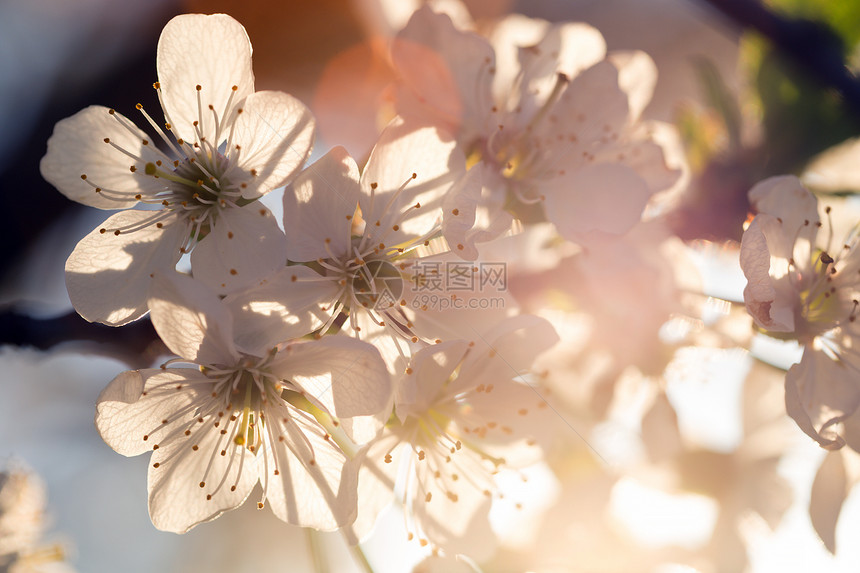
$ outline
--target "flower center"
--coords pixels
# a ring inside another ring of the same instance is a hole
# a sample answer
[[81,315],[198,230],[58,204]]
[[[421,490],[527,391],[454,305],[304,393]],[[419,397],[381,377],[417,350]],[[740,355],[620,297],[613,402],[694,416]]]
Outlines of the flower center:
[[[257,174],[254,169],[247,173],[237,166],[241,147],[232,143],[235,121],[242,109],[233,107],[233,96],[239,88],[234,85],[225,108],[219,112],[211,105],[204,109],[201,98],[202,87],[197,85],[198,119],[192,122],[194,141],[187,141],[173,134],[173,127],[163,101],[160,85],[156,82],[154,86],[158,93],[166,122],[163,130],[138,103],[136,107],[166,145],[168,151],[162,151],[145,139],[141,139],[142,147],[140,152],[126,149],[107,137],[104,142],[134,161],[129,169],[138,177],[151,177],[159,180],[160,186],[148,186],[132,198],[141,203],[162,206],[152,216],[131,226],[100,230],[117,234],[132,232],[155,225],[161,228],[168,218],[178,216],[191,224],[192,229],[181,249],[184,253],[207,234],[220,209],[241,206],[252,201],[243,198],[242,191]],[[104,198],[125,202],[131,199],[127,193],[104,187],[82,174],[81,178],[89,184]],[[124,128],[139,138],[139,133],[131,122],[111,109],[109,113]],[[203,121],[215,127],[213,142],[203,135]]]

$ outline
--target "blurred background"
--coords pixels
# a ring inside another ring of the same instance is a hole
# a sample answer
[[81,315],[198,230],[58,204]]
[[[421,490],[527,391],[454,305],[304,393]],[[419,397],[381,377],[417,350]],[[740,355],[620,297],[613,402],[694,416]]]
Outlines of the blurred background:
[[[860,497],[850,494],[855,460],[845,453],[841,473],[818,472],[825,455],[784,415],[782,372],[796,357],[797,348],[760,349],[741,308],[743,280],[736,263],[737,247],[749,209],[745,192],[768,175],[806,172],[823,151],[860,134],[860,85],[853,74],[860,61],[860,1],[754,0],[474,0],[465,2],[478,28],[512,11],[553,21],[585,21],[600,29],[610,50],[644,49],[658,65],[658,84],[644,117],[673,124],[680,132],[690,172],[689,186],[665,217],[666,229],[700,276],[693,286],[678,286],[685,297],[692,292],[700,337],[691,339],[681,311],[663,302],[634,300],[627,316],[651,313],[661,336],[655,351],[653,330],[619,344],[610,332],[599,352],[595,346],[610,318],[588,287],[563,292],[580,308],[594,300],[592,316],[574,321],[524,286],[518,293],[526,307],[547,315],[570,342],[562,355],[546,358],[568,380],[552,382],[561,419],[559,443],[544,465],[533,470],[526,511],[495,509],[494,524],[504,545],[485,571],[597,571],[681,573],[860,570]],[[147,319],[117,330],[87,323],[73,312],[65,292],[62,265],[75,244],[106,215],[73,203],[41,179],[38,166],[55,123],[91,104],[106,105],[130,116],[137,101],[155,109],[155,48],[161,28],[174,14],[227,12],[245,26],[253,44],[257,89],[281,89],[302,99],[316,115],[319,129],[314,159],[334,145],[344,145],[357,158],[366,157],[391,106],[387,44],[420,2],[397,0],[317,0],[313,2],[211,1],[6,0],[0,6],[0,186],[7,206],[0,214],[0,465],[20,464],[40,475],[46,486],[45,543],[62,546],[67,563],[80,572],[291,571],[345,571],[355,567],[338,536],[313,534],[285,525],[268,512],[243,508],[180,537],[153,529],[146,512],[146,458],[124,459],[101,442],[92,424],[95,398],[119,371],[155,365],[165,352]],[[421,548],[407,542],[398,511],[390,511],[364,549],[376,571],[407,571],[426,557]],[[553,285],[578,284],[579,263],[549,271],[525,269],[521,285],[538,275]],[[826,515],[810,518],[810,497],[817,474],[818,491],[829,495]],[[855,191],[842,179],[825,190],[837,199]],[[451,564],[424,562],[425,570],[446,571]],[[595,364],[603,351],[612,358],[612,369]],[[684,330],[684,344],[673,342],[673,328]],[[850,201],[843,206],[846,216],[858,217]],[[646,278],[664,272],[646,264]],[[658,241],[640,237],[644,249]]]

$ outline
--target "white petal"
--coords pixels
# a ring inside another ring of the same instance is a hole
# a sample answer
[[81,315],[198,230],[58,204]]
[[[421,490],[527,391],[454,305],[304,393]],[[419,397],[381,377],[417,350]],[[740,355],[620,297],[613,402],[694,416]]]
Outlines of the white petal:
[[[110,114],[108,108],[100,106],[91,106],[57,123],[48,142],[48,149],[40,164],[41,175],[70,199],[99,209],[120,209],[130,207],[137,203],[136,194],[156,192],[163,187],[155,178],[145,175],[145,163],[159,159],[151,142],[144,146],[143,141],[149,141],[149,137],[118,113]],[[141,159],[136,161],[105,142],[105,138]],[[107,194],[118,195],[117,199],[107,198]],[[126,129],[120,122],[125,123],[131,129]],[[100,188],[104,193],[96,192],[96,187]]]
[[860,173],[856,168],[860,159],[860,139],[852,138],[826,150],[812,159],[801,176],[805,184],[817,191],[832,192],[860,190]]
[[260,203],[256,202],[240,208],[226,208],[221,210],[210,233],[194,247],[191,257],[193,275],[220,294],[230,293],[258,282],[284,267],[286,263],[286,239],[270,210]]
[[437,556],[439,555],[430,555],[415,566],[411,573],[474,573],[478,570],[472,565],[457,556],[453,555]]
[[[95,424],[100,436],[109,446],[122,455],[133,456],[152,450],[153,445],[158,444],[183,420],[175,415],[193,402],[194,394],[175,390],[176,386],[205,378],[199,371],[190,369],[147,369],[147,370],[123,372],[113,379],[97,398]],[[168,424],[162,423],[167,418]]]
[[415,259],[407,271],[410,275],[410,288],[403,293],[405,308],[411,310],[412,332],[430,341],[472,337],[476,331],[483,332],[517,310],[518,304],[507,288],[507,273],[505,263],[498,261],[464,261],[449,251],[442,254]]
[[398,455],[397,449],[407,446],[399,446],[399,437],[387,431],[377,439],[370,443],[356,454],[355,458],[360,464],[358,480],[358,515],[352,526],[352,533],[356,539],[362,540],[370,534],[381,511],[394,501],[395,482],[398,476],[398,464],[393,463],[393,459],[386,463],[386,454]]
[[[432,467],[428,464],[415,464],[415,484],[421,483],[423,487],[414,493],[412,506],[415,516],[429,540],[452,554],[462,553],[479,560],[486,559],[491,555],[496,543],[494,534],[489,524],[489,511],[493,499],[483,493],[494,489],[489,471],[483,468],[479,455],[464,448],[456,453],[457,470],[447,465],[443,468]],[[436,479],[433,473],[437,468],[447,473],[454,471],[465,476],[456,482]],[[431,494],[430,502],[426,501],[426,494]],[[454,491],[445,487],[449,483]],[[414,455],[410,450],[406,455]]]
[[359,171],[355,162],[342,147],[336,147],[308,168],[284,191],[284,227],[287,238],[287,255],[289,260],[303,262],[343,255],[351,248],[351,229],[359,198]]
[[398,381],[396,392],[396,413],[403,420],[411,414],[423,414],[442,398],[442,391],[455,369],[459,368],[469,347],[469,342],[464,340],[453,340],[426,347],[414,354],[408,368]]
[[448,391],[464,391],[482,384],[496,384],[500,381],[516,380],[521,383],[537,357],[557,343],[559,338],[551,324],[543,318],[526,314],[522,314],[505,320],[486,332],[473,331],[472,335],[468,337],[474,344],[462,367],[456,382]]
[[853,375],[857,371],[833,360],[823,352],[807,348],[804,353],[800,363],[792,366],[786,374],[785,383],[786,410],[802,431],[818,442],[824,449],[837,449],[845,445],[845,440],[836,430],[834,425],[855,412],[860,404],[860,390]]
[[847,496],[849,487],[841,452],[828,452],[817,472],[811,489],[809,511],[812,524],[827,549],[834,555],[836,550],[836,525],[843,503]]
[[241,505],[251,492],[258,479],[257,460],[246,448],[232,444],[229,435],[223,435],[213,426],[211,418],[200,424],[192,421],[194,433],[188,437],[181,433],[171,442],[166,443],[153,453],[148,475],[149,491],[149,513],[154,526],[160,530],[183,533],[200,523],[214,519],[225,511],[233,509]]
[[229,295],[223,301],[234,317],[234,335],[237,347],[248,354],[262,356],[276,344],[304,336],[319,328],[328,317],[319,307],[329,305],[337,293],[338,285],[334,281],[324,278],[308,267],[297,265],[286,267],[254,286]]
[[493,91],[496,101],[507,102],[511,96],[511,92],[518,75],[521,71],[519,60],[519,47],[524,46],[532,46],[538,44],[545,35],[550,23],[545,20],[531,18],[518,14],[508,14],[494,25],[488,37],[495,53],[497,71],[493,78]]
[[309,155],[312,147],[315,121],[308,108],[298,100],[288,94],[272,91],[263,91],[249,95],[242,105],[242,113],[237,117],[232,142],[240,146],[238,166],[248,173],[257,173],[251,184],[242,194],[247,198],[253,198],[288,183],[303,166]]
[[820,219],[818,214],[817,199],[803,185],[797,177],[791,176],[775,176],[760,182],[751,189],[748,194],[751,205],[761,213],[765,213],[782,220],[788,234],[793,237],[795,230],[805,227],[815,228]]
[[378,350],[369,344],[344,336],[326,336],[319,340],[292,344],[282,351],[271,365],[272,371],[300,386],[314,399],[318,401],[338,417],[374,415],[386,409],[390,404],[392,389],[390,377]]
[[[621,135],[627,130],[629,110],[628,96],[619,85],[619,72],[609,61],[601,61],[573,78],[550,109],[551,115],[559,119],[542,122],[536,131],[549,142],[558,141],[562,144],[556,146],[556,153],[567,158],[566,165],[558,165],[568,171],[574,168],[569,163],[574,160],[581,163],[581,156],[584,151],[594,154],[608,145],[613,146],[612,142],[606,139],[610,134]],[[529,122],[532,116],[527,115]]]
[[682,174],[682,169],[672,168],[667,163],[663,146],[651,140],[640,140],[609,147],[594,154],[594,163],[602,162],[623,164],[630,167],[645,180],[652,194],[669,188],[676,183]]
[[[207,106],[212,105],[222,124],[232,114],[225,106],[232,97],[232,107],[254,91],[254,79],[251,64],[251,45],[244,28],[232,17],[222,14],[209,15],[187,14],[178,16],[169,21],[161,33],[157,49],[157,67],[165,108],[174,133],[187,141],[197,140],[193,123],[202,119],[201,132],[211,142],[215,143],[215,124],[213,113]],[[233,85],[238,88],[233,94]]]
[[174,216],[162,220],[164,227],[158,228],[154,223],[140,230],[115,234],[114,229],[136,226],[158,215],[157,211],[124,211],[112,216],[80,241],[65,264],[66,284],[72,304],[85,319],[114,326],[119,326],[141,317],[147,312],[146,295],[152,274],[172,272],[181,254],[178,248],[189,230],[185,222]]
[[[360,199],[362,215],[366,222],[368,231],[387,245],[397,244],[409,238],[420,237],[432,229],[440,214],[438,210],[445,194],[450,188],[465,172],[465,159],[455,142],[434,128],[412,126],[408,124],[393,122],[383,132],[369,159],[361,178],[362,195]],[[405,218],[401,215],[405,210],[419,203],[421,208],[413,209]]]
[[442,206],[443,212],[443,219],[442,232],[452,251],[458,256],[466,260],[475,260],[478,256],[478,251],[475,245],[475,234],[470,232],[475,225],[476,211],[482,190],[482,166],[475,166],[456,182],[445,196]]
[[232,317],[219,298],[199,281],[172,271],[172,273],[155,275],[148,300],[153,325],[161,338],[171,351],[181,357],[201,365],[233,365],[240,359],[234,347],[232,332]]
[[651,192],[644,179],[628,166],[603,163],[577,170],[565,177],[557,178],[546,192],[544,207],[548,219],[553,222],[561,235],[572,240],[583,240],[596,231],[599,236],[603,234],[622,235],[638,223]]
[[642,112],[651,100],[657,80],[657,68],[652,58],[644,52],[638,51],[630,51],[628,52],[614,52],[607,58],[619,69],[619,86],[628,94],[630,110],[630,121],[638,120]]
[[483,124],[493,105],[491,90],[492,75],[490,71],[494,66],[494,53],[488,42],[474,33],[457,30],[447,15],[434,13],[429,7],[425,6],[415,12],[406,27],[399,33],[392,46],[392,60],[403,81],[398,97],[398,110],[403,116],[439,125],[465,139],[470,139],[483,131]]
[[749,313],[761,327],[774,332],[793,332],[795,328],[794,311],[800,301],[797,295],[789,296],[780,296],[776,288],[777,284],[771,276],[771,256],[780,251],[784,254],[792,248],[784,243],[791,242],[792,237],[784,237],[782,224],[776,219],[767,214],[759,214],[743,234],[739,259],[741,268],[748,282],[744,290],[744,300]]
[[569,78],[574,78],[585,70],[603,60],[606,52],[606,44],[600,32],[588,24],[580,23],[563,23],[550,26],[541,40],[536,45],[522,46],[519,51],[519,64],[523,74],[520,85],[521,99],[518,103],[526,117],[530,117],[545,103],[555,86],[559,72]]
[[268,417],[276,421],[270,429],[274,451],[267,451],[268,474],[263,479],[268,501],[277,517],[287,523],[324,530],[333,530],[352,522],[355,518],[357,509],[357,462],[346,458],[342,451],[330,440],[325,439],[325,429],[296,415],[290,418],[288,413]]

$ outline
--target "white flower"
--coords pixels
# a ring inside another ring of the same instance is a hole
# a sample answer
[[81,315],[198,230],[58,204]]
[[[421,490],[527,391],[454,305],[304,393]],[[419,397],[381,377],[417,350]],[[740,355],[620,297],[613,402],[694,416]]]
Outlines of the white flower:
[[14,465],[0,472],[0,571],[11,573],[72,573],[73,569],[64,562],[65,555],[61,545],[45,546],[40,545],[40,540],[45,524],[46,491],[41,480],[36,474]]
[[741,244],[740,263],[748,282],[743,294],[747,310],[760,328],[777,337],[796,339],[805,346],[801,362],[791,367],[786,377],[786,408],[801,429],[826,448],[839,448],[847,442],[855,449],[860,448],[860,422],[851,418],[860,403],[860,359],[855,350],[860,342],[860,332],[856,320],[860,296],[860,251],[858,245],[857,226],[842,242],[834,242],[832,227],[826,239],[819,238],[819,230],[822,226],[815,197],[793,176],[773,177],[756,185],[748,195],[758,214],[745,232]]
[[[356,163],[342,147],[335,148],[299,175],[284,195],[284,226],[288,240],[287,253],[289,261],[303,265],[289,265],[257,286],[227,297],[228,304],[262,314],[283,317],[284,335],[299,336],[320,328],[323,333],[343,314],[348,315],[347,334],[379,343],[386,358],[409,354],[401,345],[419,341],[413,322],[416,314],[409,305],[412,271],[429,252],[425,248],[442,234],[441,224],[443,196],[451,190],[470,186],[481,187],[476,170],[465,171],[465,160],[452,141],[444,139],[435,128],[393,123],[383,133],[361,174]],[[450,246],[453,252],[463,250],[460,243]]]
[[584,24],[554,24],[513,16],[501,22],[488,41],[475,34],[457,30],[449,18],[424,7],[417,11],[393,44],[392,58],[400,77],[397,105],[399,114],[440,125],[455,135],[472,162],[482,161],[484,190],[462,189],[448,204],[473,218],[463,240],[470,247],[509,229],[513,214],[525,215],[532,205],[541,203],[545,217],[566,237],[580,241],[596,233],[622,234],[639,221],[650,195],[671,186],[681,173],[666,166],[663,151],[638,118],[650,98],[656,76],[653,63],[644,53],[625,54],[606,59],[604,40],[596,30]]
[[169,21],[162,32],[157,51],[158,82],[154,83],[163,110],[166,130],[162,130],[139,103],[137,107],[165,145],[159,150],[149,136],[117,111],[94,105],[57,124],[41,164],[42,175],[70,199],[101,209],[126,209],[112,216],[80,242],[66,263],[66,276],[70,299],[85,319],[120,326],[146,313],[145,296],[152,273],[173,269],[181,254],[192,249],[191,260],[194,275],[221,293],[236,290],[274,271],[285,263],[284,237],[271,213],[255,200],[272,189],[287,183],[305,162],[312,144],[313,120],[305,106],[289,95],[278,92],[254,92],[250,44],[243,27],[227,15],[181,15]]
[[396,394],[396,418],[383,433],[363,450],[363,463],[359,480],[359,516],[355,526],[359,535],[371,527],[378,512],[392,500],[392,492],[397,492],[412,522],[410,538],[416,533],[423,545],[430,543],[452,553],[464,553],[477,560],[483,559],[495,544],[487,518],[495,488],[492,475],[503,465],[515,465],[535,461],[540,452],[533,440],[540,431],[547,404],[535,389],[523,383],[522,375],[526,374],[535,357],[558,341],[549,322],[533,316],[522,315],[506,320],[484,335],[476,334],[472,340],[452,340],[422,349],[414,354],[399,383]]
[[[391,389],[390,377],[378,352],[368,345],[347,337],[328,336],[320,340],[276,346],[277,338],[264,345],[262,336],[249,337],[240,330],[256,326],[251,321],[234,321],[228,307],[198,281],[174,273],[172,279],[158,275],[153,282],[149,303],[153,325],[167,346],[181,358],[170,361],[192,364],[194,368],[164,368],[125,372],[116,377],[99,397],[95,424],[104,440],[119,453],[131,456],[154,450],[149,471],[149,507],[152,520],[157,528],[181,533],[243,503],[258,480],[264,489],[259,506],[268,501],[277,517],[292,524],[330,530],[350,523],[356,514],[355,468],[317,418],[371,416],[389,408]],[[254,339],[255,345],[238,343]]]

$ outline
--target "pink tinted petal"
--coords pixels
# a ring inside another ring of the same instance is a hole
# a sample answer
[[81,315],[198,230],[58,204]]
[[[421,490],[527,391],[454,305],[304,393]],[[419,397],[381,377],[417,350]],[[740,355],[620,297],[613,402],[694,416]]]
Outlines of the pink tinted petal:
[[551,186],[547,186],[544,206],[547,218],[553,222],[561,235],[572,240],[583,240],[593,233],[616,235],[624,234],[640,221],[642,213],[651,193],[645,180],[628,166],[604,163],[589,166],[554,180]]
[[619,69],[619,85],[624,92],[628,94],[630,110],[630,118],[631,122],[639,120],[642,112],[650,102],[653,95],[657,79],[657,67],[653,60],[647,53],[640,51],[625,51],[611,53],[607,58]]
[[415,12],[406,27],[399,33],[392,46],[392,59],[402,81],[398,97],[398,111],[405,117],[434,124],[468,139],[484,131],[484,118],[488,116],[493,105],[490,91],[494,64],[494,53],[488,42],[474,33],[457,30],[447,15],[434,13],[429,7],[425,6]]
[[774,332],[793,332],[795,328],[794,307],[799,304],[798,296],[787,298],[778,296],[774,280],[771,276],[771,237],[779,237],[782,226],[776,219],[766,214],[760,214],[753,221],[742,237],[740,253],[740,265],[748,282],[744,290],[744,300],[749,313],[761,327]]

